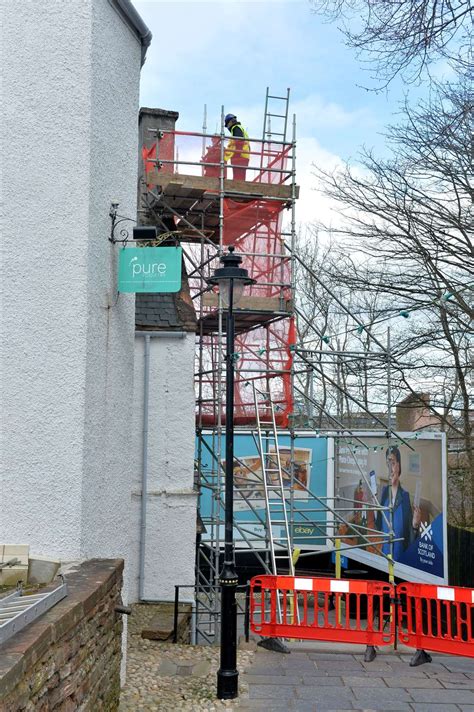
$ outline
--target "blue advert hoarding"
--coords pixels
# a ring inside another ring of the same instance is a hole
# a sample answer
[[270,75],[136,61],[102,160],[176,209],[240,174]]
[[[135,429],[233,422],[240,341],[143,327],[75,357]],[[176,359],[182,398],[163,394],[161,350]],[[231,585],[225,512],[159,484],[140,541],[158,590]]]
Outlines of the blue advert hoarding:
[[[447,582],[446,531],[446,441],[444,433],[398,433],[398,440],[387,441],[383,436],[370,433],[361,435],[365,448],[346,442],[339,444],[336,449],[338,485],[334,501],[354,502],[353,511],[346,512],[347,525],[340,524],[336,531],[344,546],[350,547],[347,556],[385,571],[388,566],[386,557],[393,551],[395,575],[410,581],[433,582]],[[380,533],[369,546],[361,546],[365,543],[351,528],[351,524]],[[390,541],[390,531],[392,531],[392,545]]]
[[[315,497],[332,497],[333,467],[332,442],[327,439],[297,434],[294,444],[295,480],[293,491],[294,510],[291,525],[293,529],[294,545],[306,549],[326,547],[329,543],[326,537],[327,517],[325,508]],[[234,442],[234,517],[235,525],[234,534],[237,547],[246,548],[251,540],[253,548],[259,548],[258,542],[264,543],[265,504],[260,460],[256,444],[251,434],[236,432]],[[200,512],[207,532],[203,534],[203,540],[211,539],[210,524],[216,512],[217,504],[214,494],[216,464],[213,457],[212,434],[203,434],[202,452],[201,456],[203,485],[201,489]],[[290,470],[290,435],[280,435],[279,440],[279,451],[283,472],[284,487],[287,492],[286,502],[289,507],[291,491],[291,481],[285,470]],[[273,529],[274,537],[284,536],[284,528],[274,525]],[[224,511],[222,505],[220,511],[221,525],[219,533],[222,540],[224,535],[223,524]]]

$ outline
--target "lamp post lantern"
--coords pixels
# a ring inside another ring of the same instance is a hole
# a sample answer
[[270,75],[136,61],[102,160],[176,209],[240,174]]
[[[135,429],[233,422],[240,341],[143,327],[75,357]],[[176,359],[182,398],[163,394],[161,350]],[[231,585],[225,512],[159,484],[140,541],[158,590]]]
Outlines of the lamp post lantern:
[[234,350],[235,330],[233,310],[242,295],[244,287],[256,282],[248,276],[247,270],[240,267],[243,258],[234,253],[234,247],[230,246],[228,252],[221,257],[222,267],[215,270],[214,274],[209,280],[209,285],[218,286],[226,311],[226,396],[225,429],[225,539],[224,561],[219,580],[221,588],[221,620],[220,665],[217,675],[217,698],[222,699],[232,699],[238,696],[237,645],[237,620],[236,591],[238,580],[235,564],[235,555],[233,533],[233,501],[234,399],[234,369],[235,357]]

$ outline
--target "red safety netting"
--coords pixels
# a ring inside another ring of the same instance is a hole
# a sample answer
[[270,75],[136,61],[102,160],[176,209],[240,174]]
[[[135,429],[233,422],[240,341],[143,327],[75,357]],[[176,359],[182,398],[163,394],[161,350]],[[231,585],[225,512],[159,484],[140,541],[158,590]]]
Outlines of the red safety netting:
[[[271,393],[277,424],[283,427],[288,426],[289,417],[293,409],[290,369],[292,364],[292,352],[289,347],[295,343],[295,325],[294,318],[285,318],[268,325],[246,333],[236,339],[236,349],[241,356],[236,364],[236,386],[234,396],[235,417],[240,425],[253,422],[256,416],[252,390],[247,384],[254,380],[259,390]],[[260,402],[259,411],[262,420],[267,421],[271,419],[271,412]],[[246,375],[245,368],[258,369],[263,365],[266,372],[262,375],[251,373]],[[262,342],[266,343],[268,347],[263,352]]]
[[[233,245],[242,258],[242,264],[257,283],[246,288],[238,309],[245,317],[245,326],[236,314],[237,328],[235,351],[235,365],[234,422],[239,425],[252,425],[256,417],[251,382],[255,382],[259,390],[271,393],[276,409],[276,418],[279,425],[285,427],[293,407],[291,383],[292,346],[295,342],[295,321],[287,315],[291,310],[291,264],[281,236],[282,215],[287,203],[283,200],[259,198],[253,200],[224,198],[223,247]],[[221,174],[221,136],[206,137],[182,132],[165,132],[158,142],[143,151],[146,176],[152,170],[218,178]],[[225,422],[225,386],[219,383],[218,337],[213,333],[203,335],[197,355],[199,373],[197,381],[199,420],[204,427]],[[287,166],[292,144],[277,144],[266,141],[250,141],[250,156],[245,176],[247,182],[266,184],[282,184],[289,181],[292,168]],[[197,270],[190,276],[190,286],[196,309],[204,319],[216,313],[217,298],[211,294],[200,295],[204,285]],[[211,248],[202,249],[197,245],[185,245],[195,264],[208,262],[209,275],[218,265],[212,258]],[[233,178],[231,164],[226,169],[225,177]],[[263,404],[260,415],[264,420],[268,414]],[[226,137],[224,151],[230,141]],[[218,413],[218,401],[223,407]]]
[[[252,381],[261,392],[270,392],[275,409],[275,418],[278,426],[287,427],[293,407],[290,370],[292,362],[292,352],[290,347],[295,341],[295,326],[293,318],[286,318],[268,325],[259,327],[236,337],[235,346],[237,358],[235,368],[234,411],[234,424],[243,426],[255,424],[256,417]],[[218,403],[221,402],[220,423],[225,425],[225,390],[223,376],[221,382],[221,400],[218,399],[218,338],[214,335],[203,336],[202,363],[203,372],[198,380],[198,407],[200,424],[204,427],[216,425],[219,421]],[[267,421],[271,419],[270,408],[263,402],[259,402],[259,412],[261,420]]]
[[[235,346],[236,359],[235,367],[234,421],[238,425],[249,425],[254,423],[256,417],[251,382],[254,381],[260,391],[270,392],[276,408],[276,419],[279,426],[286,427],[293,408],[291,382],[292,346],[296,341],[294,319],[281,316],[291,308],[291,265],[281,237],[282,205],[280,201],[267,201],[263,199],[242,203],[229,199],[224,200],[224,246],[234,245],[238,253],[242,255],[242,264],[257,283],[245,288],[239,309],[256,314],[254,328],[236,335]],[[201,404],[201,421],[203,425],[216,425],[218,418],[217,406],[211,395],[217,391],[217,385],[213,379],[217,368],[217,343],[215,337],[206,342],[210,374],[204,376],[204,390],[207,396]],[[262,420],[268,419],[269,414],[264,406],[258,406]],[[259,324],[259,319],[264,320],[270,315],[274,320],[267,324]],[[224,422],[225,398],[223,392],[221,422]],[[209,313],[216,306],[204,308],[204,313]]]
[[[160,145],[160,159],[162,162],[158,169],[163,173],[170,174],[175,173],[174,154],[175,150],[173,141],[168,140],[164,145]],[[142,146],[142,158],[144,162],[145,177],[147,177],[150,172],[157,169],[157,145],[155,141],[150,147]]]
[[[146,174],[153,170],[169,173],[215,177],[220,177],[221,141],[224,143],[223,152],[227,149],[232,138],[227,137],[223,139],[218,135],[203,137],[197,134],[176,131],[172,132],[166,131],[158,141],[141,150]],[[253,140],[248,142],[250,147],[249,160],[245,181],[266,184],[288,183],[291,178],[291,170],[288,160],[292,146],[288,144],[280,144]],[[225,170],[225,177],[233,178],[231,165]]]

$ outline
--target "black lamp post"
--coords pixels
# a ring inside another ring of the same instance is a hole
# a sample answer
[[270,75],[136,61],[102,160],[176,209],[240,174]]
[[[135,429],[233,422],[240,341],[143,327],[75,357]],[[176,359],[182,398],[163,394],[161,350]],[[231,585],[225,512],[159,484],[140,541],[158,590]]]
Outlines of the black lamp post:
[[224,305],[227,309],[226,318],[226,409],[225,417],[226,437],[225,482],[225,546],[224,561],[219,581],[221,586],[221,628],[220,667],[217,674],[217,698],[222,699],[232,699],[238,696],[237,645],[237,622],[236,591],[238,580],[235,564],[235,556],[233,534],[233,484],[234,394],[234,340],[235,334],[233,309],[238,303],[246,285],[254,284],[255,280],[249,278],[247,270],[240,267],[242,258],[234,253],[234,247],[230,246],[228,252],[221,257],[223,267],[216,269],[208,284],[218,286]]

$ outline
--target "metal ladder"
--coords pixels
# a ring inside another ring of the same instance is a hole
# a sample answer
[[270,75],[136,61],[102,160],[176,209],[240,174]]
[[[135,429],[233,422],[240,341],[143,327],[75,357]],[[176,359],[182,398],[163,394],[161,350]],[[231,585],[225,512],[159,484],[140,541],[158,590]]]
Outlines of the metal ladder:
[[[278,444],[278,436],[275,415],[275,408],[271,398],[271,394],[259,390],[253,382],[253,390],[257,428],[257,446],[261,463],[265,502],[266,520],[272,573],[277,575],[283,561],[287,562],[285,568],[292,577],[296,574],[293,560],[287,508],[284,488],[280,454]],[[261,420],[260,410],[263,406],[269,413],[269,421]],[[274,527],[280,527],[280,536],[275,536]]]
[[[262,140],[270,142],[274,140],[286,142],[286,136],[288,120],[288,113],[290,92],[290,88],[287,89],[286,96],[278,96],[270,94],[269,86],[266,90],[264,117]],[[278,131],[273,130],[276,123]]]
[[0,600],[0,645],[38,617],[47,611],[67,595],[67,585],[64,581],[61,585],[52,591],[30,595],[24,595],[22,589],[18,588],[15,592],[7,596]]

